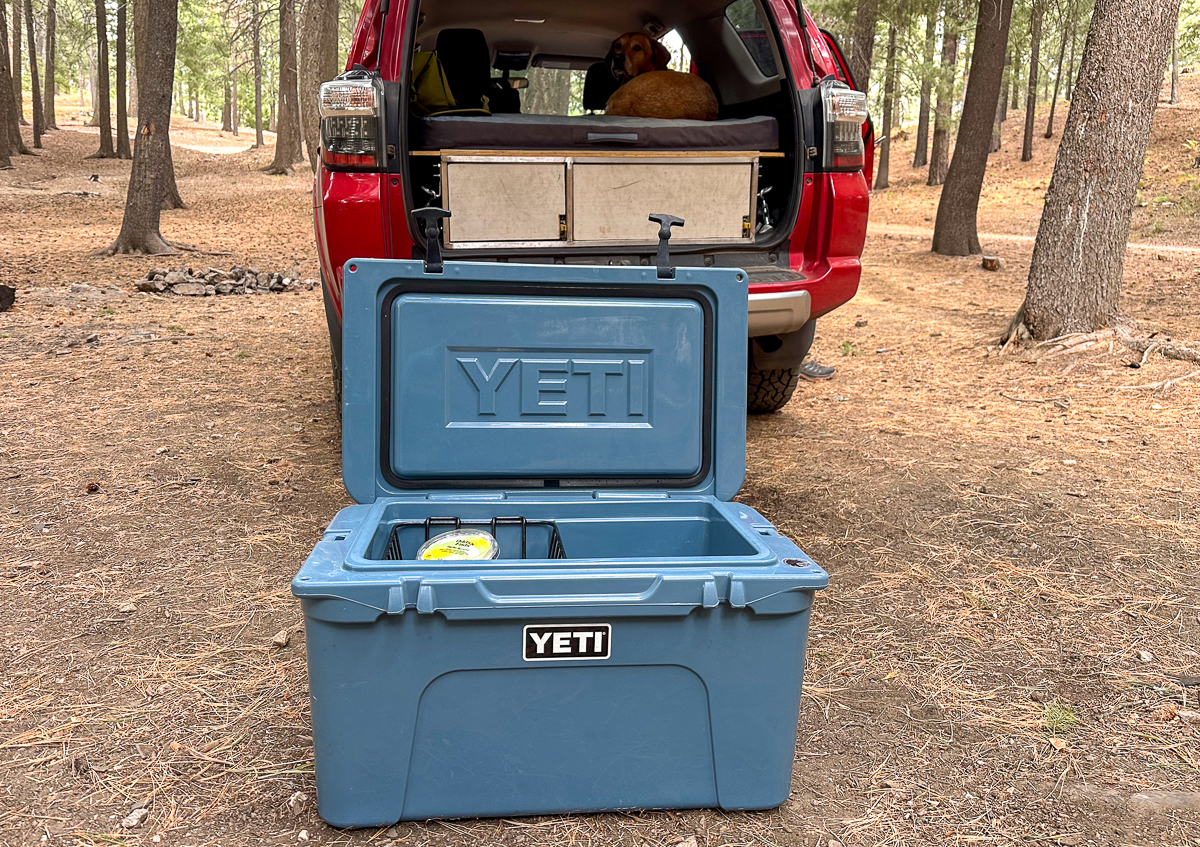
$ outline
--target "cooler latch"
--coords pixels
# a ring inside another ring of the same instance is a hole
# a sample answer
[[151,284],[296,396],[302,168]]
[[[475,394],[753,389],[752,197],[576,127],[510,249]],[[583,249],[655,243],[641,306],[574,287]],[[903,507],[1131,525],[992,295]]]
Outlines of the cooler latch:
[[657,278],[662,279],[675,279],[674,269],[670,266],[668,245],[671,234],[671,227],[676,226],[682,226],[686,223],[683,219],[663,213],[649,214],[649,220],[660,224],[659,237],[656,262],[657,266]]
[[412,216],[420,222],[418,229],[425,239],[425,249],[424,270],[425,274],[442,274],[444,269],[440,246],[440,220],[451,216],[451,211],[435,207],[415,209]]

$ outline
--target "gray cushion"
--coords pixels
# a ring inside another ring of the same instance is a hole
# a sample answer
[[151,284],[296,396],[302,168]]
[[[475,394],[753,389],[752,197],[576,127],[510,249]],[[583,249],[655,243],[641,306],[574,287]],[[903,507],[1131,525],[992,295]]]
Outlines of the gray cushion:
[[556,150],[567,149],[629,149],[770,151],[779,147],[778,126],[775,119],[763,116],[746,119],[714,121],[652,119],[598,115],[571,117],[523,114],[495,114],[490,116],[452,115],[421,118],[418,150],[462,149]]

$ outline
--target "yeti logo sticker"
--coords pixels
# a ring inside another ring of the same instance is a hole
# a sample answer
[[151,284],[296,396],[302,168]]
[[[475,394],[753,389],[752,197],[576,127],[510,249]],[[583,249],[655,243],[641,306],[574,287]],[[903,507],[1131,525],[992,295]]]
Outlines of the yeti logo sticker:
[[611,652],[611,625],[604,623],[591,624],[526,625],[523,630],[523,659],[528,661],[596,660],[609,659]]

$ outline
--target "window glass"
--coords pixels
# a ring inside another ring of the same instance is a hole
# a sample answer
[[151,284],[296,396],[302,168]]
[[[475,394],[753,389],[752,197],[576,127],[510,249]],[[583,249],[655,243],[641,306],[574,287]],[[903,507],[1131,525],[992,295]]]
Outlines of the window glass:
[[764,76],[772,77],[777,75],[777,68],[770,44],[770,34],[759,16],[754,0],[736,0],[725,8],[726,18],[735,30],[757,66]]
[[529,83],[528,88],[520,90],[521,112],[528,114],[574,116],[583,115],[583,89],[586,72],[579,70],[533,67],[526,73],[513,73],[514,77],[527,76]]

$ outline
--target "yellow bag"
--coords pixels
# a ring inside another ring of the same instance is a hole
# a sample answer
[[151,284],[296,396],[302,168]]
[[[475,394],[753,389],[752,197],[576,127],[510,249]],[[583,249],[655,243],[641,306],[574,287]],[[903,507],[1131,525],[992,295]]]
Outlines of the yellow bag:
[[490,109],[487,108],[488,98],[483,97],[484,109],[458,109],[443,68],[435,51],[431,52],[417,52],[413,53],[412,78],[410,89],[410,110],[418,116],[431,116],[445,114],[467,114],[490,115]]

